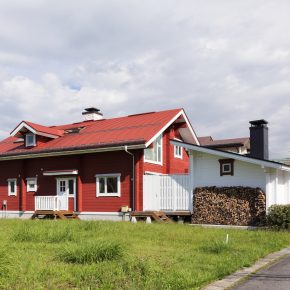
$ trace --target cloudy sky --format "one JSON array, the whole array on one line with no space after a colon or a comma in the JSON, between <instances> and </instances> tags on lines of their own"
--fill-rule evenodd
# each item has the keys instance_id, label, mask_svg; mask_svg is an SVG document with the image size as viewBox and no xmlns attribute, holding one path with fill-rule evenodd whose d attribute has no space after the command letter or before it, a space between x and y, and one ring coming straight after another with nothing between
<instances>
[{"instance_id":1,"label":"cloudy sky","mask_svg":"<svg viewBox=\"0 0 290 290\"><path fill-rule=\"evenodd\" d=\"M41 0L11 0L0 2L0 136L5 137L22 119L46 125L80 121L83 108L93 106L101 108L106 118L142 112L184 107L198 136L211 135L216 139L248 136L248 121L263 118L269 121L270 131L270 153L273 158L289 156L290 144L290 1L222 0L88 0L71 1Z\"/></svg>"}]
</instances>

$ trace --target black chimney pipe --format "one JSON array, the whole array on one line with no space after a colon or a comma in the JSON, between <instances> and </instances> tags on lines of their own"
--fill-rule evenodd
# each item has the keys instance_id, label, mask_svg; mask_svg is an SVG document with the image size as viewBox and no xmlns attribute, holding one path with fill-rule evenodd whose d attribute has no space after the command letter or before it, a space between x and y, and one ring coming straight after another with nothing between
<instances>
[{"instance_id":1,"label":"black chimney pipe","mask_svg":"<svg viewBox=\"0 0 290 290\"><path fill-rule=\"evenodd\" d=\"M250 130L250 156L255 158L267 160L269 159L269 153L268 132L268 125L267 127L268 122L262 119L260 120L250 121L251 127L249 128Z\"/></svg>"}]
</instances>

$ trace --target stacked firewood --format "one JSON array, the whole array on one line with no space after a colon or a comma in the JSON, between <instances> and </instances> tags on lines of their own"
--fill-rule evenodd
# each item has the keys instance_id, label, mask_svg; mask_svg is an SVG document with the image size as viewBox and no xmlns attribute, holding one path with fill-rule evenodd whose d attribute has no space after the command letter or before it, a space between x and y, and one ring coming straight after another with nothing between
<instances>
[{"instance_id":1,"label":"stacked firewood","mask_svg":"<svg viewBox=\"0 0 290 290\"><path fill-rule=\"evenodd\" d=\"M264 223L266 214L266 199L265 194L260 188L242 187L201 187L195 189L193 197L193 210L192 223L203 224L239 225L261 225Z\"/></svg>"}]
</instances>

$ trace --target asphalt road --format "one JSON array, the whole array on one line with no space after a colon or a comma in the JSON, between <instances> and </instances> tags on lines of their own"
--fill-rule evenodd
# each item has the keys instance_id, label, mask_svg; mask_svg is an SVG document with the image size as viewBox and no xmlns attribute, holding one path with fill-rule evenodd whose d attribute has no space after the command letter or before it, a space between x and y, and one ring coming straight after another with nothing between
<instances>
[{"instance_id":1,"label":"asphalt road","mask_svg":"<svg viewBox=\"0 0 290 290\"><path fill-rule=\"evenodd\" d=\"M249 279L237 286L231 289L238 290L290 290L290 254L284 258L266 268L259 271L255 274L250 275Z\"/></svg>"}]
</instances>

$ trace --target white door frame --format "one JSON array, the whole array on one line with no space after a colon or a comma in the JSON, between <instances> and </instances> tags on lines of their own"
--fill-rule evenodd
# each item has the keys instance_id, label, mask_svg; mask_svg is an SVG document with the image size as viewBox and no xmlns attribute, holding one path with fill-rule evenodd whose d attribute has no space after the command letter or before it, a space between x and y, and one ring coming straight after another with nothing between
<instances>
[{"instance_id":1,"label":"white door frame","mask_svg":"<svg viewBox=\"0 0 290 290\"><path fill-rule=\"evenodd\" d=\"M56 193L58 196L62 196L65 195L69 197L67 198L74 198L74 212L76 209L76 177L57 177L56 180ZM61 195L60 188L60 183L61 181L65 181L65 192L62 194ZM73 194L69 194L69 180L73 180Z\"/></svg>"}]
</instances>

